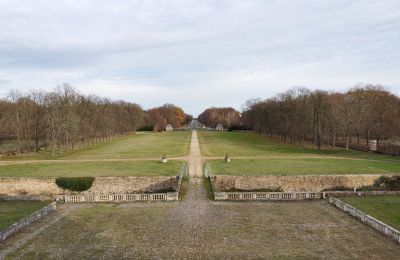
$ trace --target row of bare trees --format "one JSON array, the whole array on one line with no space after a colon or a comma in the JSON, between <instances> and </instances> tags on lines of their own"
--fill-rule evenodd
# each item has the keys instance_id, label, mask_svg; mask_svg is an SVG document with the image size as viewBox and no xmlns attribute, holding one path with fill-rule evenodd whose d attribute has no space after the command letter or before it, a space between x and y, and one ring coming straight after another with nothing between
<instances>
[{"instance_id":1,"label":"row of bare trees","mask_svg":"<svg viewBox=\"0 0 400 260\"><path fill-rule=\"evenodd\" d=\"M239 112L233 108L229 107L211 107L202 112L198 117L198 120L205 125L214 128L219 124L222 124L224 128L228 128L234 125L239 125L240 123L240 112Z\"/></svg>"},{"instance_id":2,"label":"row of bare trees","mask_svg":"<svg viewBox=\"0 0 400 260\"><path fill-rule=\"evenodd\" d=\"M67 84L48 92L35 90L25 93L14 90L10 92L7 98L0 100L0 145L6 143L13 143L9 151L17 154L45 149L54 153L61 150L72 150L78 145L88 145L108 140L114 137L134 132L144 127L157 131L165 130L166 124L172 124L174 128L180 128L193 118L189 115L185 114L182 108L169 104L144 111L140 105L123 101L115 101L92 95L87 96L80 94ZM5 151L0 148L0 153Z\"/></svg>"},{"instance_id":3,"label":"row of bare trees","mask_svg":"<svg viewBox=\"0 0 400 260\"><path fill-rule=\"evenodd\" d=\"M378 85L366 85L364 86L357 86L344 93L316 90L312 91L305 88L294 88L266 100L251 100L246 103L242 116L243 123L262 134L285 141L295 143L301 143L311 138L319 150L323 143L335 146L340 141L348 148L350 143L357 143L364 142L368 145L371 139L376 139L379 144L382 140L397 139L400 134L400 98Z\"/></svg>"},{"instance_id":4,"label":"row of bare trees","mask_svg":"<svg viewBox=\"0 0 400 260\"><path fill-rule=\"evenodd\" d=\"M181 126L190 116L186 115L183 110L172 105L166 105L157 109L152 109L146 112L138 104L121 101L115 101L91 95L87 96L79 94L74 88L66 84L51 91L31 91L27 93L22 93L18 91L10 91L8 97L0 100L0 145L11 144L8 151L17 154L45 149L53 154L58 151L74 149L78 145L88 145L104 141L120 135L125 135L146 125L155 126L156 130L162 130L163 124L168 122L177 127Z\"/></svg>"}]
</instances>

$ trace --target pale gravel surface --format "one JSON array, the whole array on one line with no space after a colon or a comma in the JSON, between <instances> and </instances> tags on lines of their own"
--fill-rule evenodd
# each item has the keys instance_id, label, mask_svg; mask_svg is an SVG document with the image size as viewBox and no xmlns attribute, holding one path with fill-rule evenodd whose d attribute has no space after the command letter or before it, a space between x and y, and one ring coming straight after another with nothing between
<instances>
[{"instance_id":1,"label":"pale gravel surface","mask_svg":"<svg viewBox=\"0 0 400 260\"><path fill-rule=\"evenodd\" d=\"M188 158L189 162L189 175L192 177L201 177L203 176L202 171L202 160L201 155L200 148L197 131L193 131L192 134L191 142L190 147L190 153Z\"/></svg>"}]
</instances>

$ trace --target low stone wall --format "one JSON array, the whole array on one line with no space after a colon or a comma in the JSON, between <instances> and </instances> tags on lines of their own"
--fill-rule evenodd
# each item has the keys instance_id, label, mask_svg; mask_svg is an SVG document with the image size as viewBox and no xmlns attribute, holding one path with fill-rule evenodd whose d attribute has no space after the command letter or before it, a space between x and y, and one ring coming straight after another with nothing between
<instances>
[{"instance_id":1,"label":"low stone wall","mask_svg":"<svg viewBox=\"0 0 400 260\"><path fill-rule=\"evenodd\" d=\"M176 191L178 187L178 179L176 176L170 177L166 176L148 177L127 177L96 177L92 187L87 191L78 194L118 194L141 193L145 193L171 191ZM55 182L56 178L50 177L11 177L9 178L0 178L0 197L8 197L12 196L17 197L30 197L47 199L55 195L74 195L79 193L73 192L59 188Z\"/></svg>"},{"instance_id":2,"label":"low stone wall","mask_svg":"<svg viewBox=\"0 0 400 260\"><path fill-rule=\"evenodd\" d=\"M378 231L389 237L390 237L397 242L400 243L400 231L395 229L392 227L382 222L350 205L345 203L337 198L331 197L330 196L329 201L329 202L341 210L354 217L358 220L372 227Z\"/></svg>"},{"instance_id":3,"label":"low stone wall","mask_svg":"<svg viewBox=\"0 0 400 260\"><path fill-rule=\"evenodd\" d=\"M81 203L104 202L113 202L117 203L124 202L147 201L175 201L179 200L179 193L181 188L182 180L187 174L187 166L183 164L177 176L171 185L170 180L164 183L162 187L158 184L158 189L163 188L165 189L173 187L176 192L150 193L129 193L125 194L121 193L117 194L113 193L106 194L107 189L103 189L103 193L90 193L74 195L58 195L54 196L54 200L70 203ZM105 186L108 187L109 183Z\"/></svg>"},{"instance_id":4,"label":"low stone wall","mask_svg":"<svg viewBox=\"0 0 400 260\"><path fill-rule=\"evenodd\" d=\"M112 202L118 203L125 202L148 201L175 201L179 199L179 192L170 192L168 193L152 193L148 194L144 193L138 194L123 194L101 195L93 195L89 194L83 195L59 195L55 196L55 200L70 203L86 203L101 202L99 203Z\"/></svg>"},{"instance_id":5,"label":"low stone wall","mask_svg":"<svg viewBox=\"0 0 400 260\"><path fill-rule=\"evenodd\" d=\"M5 240L12 235L18 232L32 223L38 220L44 216L45 216L56 209L56 203L54 202L47 206L35 212L29 216L25 218L24 218L17 222L11 225L5 229L4 230L0 230L0 241L4 241Z\"/></svg>"},{"instance_id":6,"label":"low stone wall","mask_svg":"<svg viewBox=\"0 0 400 260\"><path fill-rule=\"evenodd\" d=\"M265 189L274 190L280 188L285 192L320 192L323 190L337 187L358 188L365 186L373 185L374 181L382 175L276 175L254 176L236 176L219 175L210 177L216 192L233 190L248 191L262 190Z\"/></svg>"},{"instance_id":7,"label":"low stone wall","mask_svg":"<svg viewBox=\"0 0 400 260\"><path fill-rule=\"evenodd\" d=\"M321 199L323 195L321 193L305 192L214 192L214 200L226 200L239 201L256 200L279 201L287 201L302 200L317 199Z\"/></svg>"}]
</instances>

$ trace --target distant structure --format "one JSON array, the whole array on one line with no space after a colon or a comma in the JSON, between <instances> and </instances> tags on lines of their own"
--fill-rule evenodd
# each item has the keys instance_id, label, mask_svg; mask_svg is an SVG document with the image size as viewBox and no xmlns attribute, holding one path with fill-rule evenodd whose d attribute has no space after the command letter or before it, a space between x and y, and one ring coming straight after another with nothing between
<instances>
[{"instance_id":1,"label":"distant structure","mask_svg":"<svg viewBox=\"0 0 400 260\"><path fill-rule=\"evenodd\" d=\"M204 128L204 125L200 122L199 122L197 118L194 118L189 124L189 128L192 129L197 129Z\"/></svg>"},{"instance_id":2,"label":"distant structure","mask_svg":"<svg viewBox=\"0 0 400 260\"><path fill-rule=\"evenodd\" d=\"M377 150L377 140L370 140L369 147L370 151L374 151L375 153Z\"/></svg>"},{"instance_id":3,"label":"distant structure","mask_svg":"<svg viewBox=\"0 0 400 260\"><path fill-rule=\"evenodd\" d=\"M223 131L224 129L222 124L220 123L216 126L216 130L219 131Z\"/></svg>"},{"instance_id":4,"label":"distant structure","mask_svg":"<svg viewBox=\"0 0 400 260\"><path fill-rule=\"evenodd\" d=\"M166 127L166 132L172 132L173 130L173 128L171 124L168 124Z\"/></svg>"}]
</instances>

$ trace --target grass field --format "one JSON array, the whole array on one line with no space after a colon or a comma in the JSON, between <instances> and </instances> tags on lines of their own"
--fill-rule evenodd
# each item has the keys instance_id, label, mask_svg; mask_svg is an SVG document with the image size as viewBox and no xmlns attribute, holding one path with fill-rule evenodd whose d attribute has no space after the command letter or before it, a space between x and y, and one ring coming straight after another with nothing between
<instances>
[{"instance_id":1,"label":"grass field","mask_svg":"<svg viewBox=\"0 0 400 260\"><path fill-rule=\"evenodd\" d=\"M379 160L400 160L400 158L396 157L370 153L353 150L346 150L342 148L330 149L324 149L319 151L315 149L306 148L300 145L295 145L278 142L274 140L270 140L258 134L249 132L230 132L208 131L199 131L199 142L200 140L202 154L206 156L224 156L227 152L230 156L257 157L312 157L316 156L321 157L336 157L359 158Z\"/></svg>"},{"instance_id":2,"label":"grass field","mask_svg":"<svg viewBox=\"0 0 400 260\"><path fill-rule=\"evenodd\" d=\"M74 210L56 224L46 229L38 236L7 256L6 259L168 259L248 259L293 258L311 259L330 258L360 259L367 257L373 259L395 259L400 253L400 247L389 239L333 208L324 202L294 203L224 203L215 205L203 204L190 211L184 210L185 204L138 203L88 206ZM9 240L5 246L9 245L30 229ZM60 210L67 206L71 207L76 205L61 205Z\"/></svg>"},{"instance_id":3,"label":"grass field","mask_svg":"<svg viewBox=\"0 0 400 260\"><path fill-rule=\"evenodd\" d=\"M177 174L182 162L178 161L170 161L164 165L159 161L133 161L97 162L76 162L72 161L70 162L32 163L28 164L2 165L0 167L0 177L55 177L66 176L71 177L94 176L172 176Z\"/></svg>"},{"instance_id":4,"label":"grass field","mask_svg":"<svg viewBox=\"0 0 400 260\"><path fill-rule=\"evenodd\" d=\"M126 137L122 137L114 140L71 151L58 154L54 156L51 156L50 152L43 151L38 153L33 153L16 157L15 156L6 158L11 160L20 159L22 160L37 159L110 159L149 158L160 158L164 153L168 157L182 156L188 154L191 134L189 131L175 131L177 132L159 133L146 132Z\"/></svg>"},{"instance_id":5,"label":"grass field","mask_svg":"<svg viewBox=\"0 0 400 260\"><path fill-rule=\"evenodd\" d=\"M273 158L269 159L232 159L231 163L226 163L222 160L208 160L213 175L264 175L268 174L285 175L289 175L300 174L304 175L333 174L400 174L400 162L381 162L362 160L330 159L320 158L322 159L308 158L296 158L276 159Z\"/></svg>"},{"instance_id":6,"label":"grass field","mask_svg":"<svg viewBox=\"0 0 400 260\"><path fill-rule=\"evenodd\" d=\"M50 203L43 201L8 201L6 202L0 201L0 230L5 228L23 218L28 216L37 210L45 206Z\"/></svg>"},{"instance_id":7,"label":"grass field","mask_svg":"<svg viewBox=\"0 0 400 260\"><path fill-rule=\"evenodd\" d=\"M390 195L385 196L371 196L351 197L347 197L341 198L343 201L370 215L383 222L399 230L400 230L400 196Z\"/></svg>"}]
</instances>

